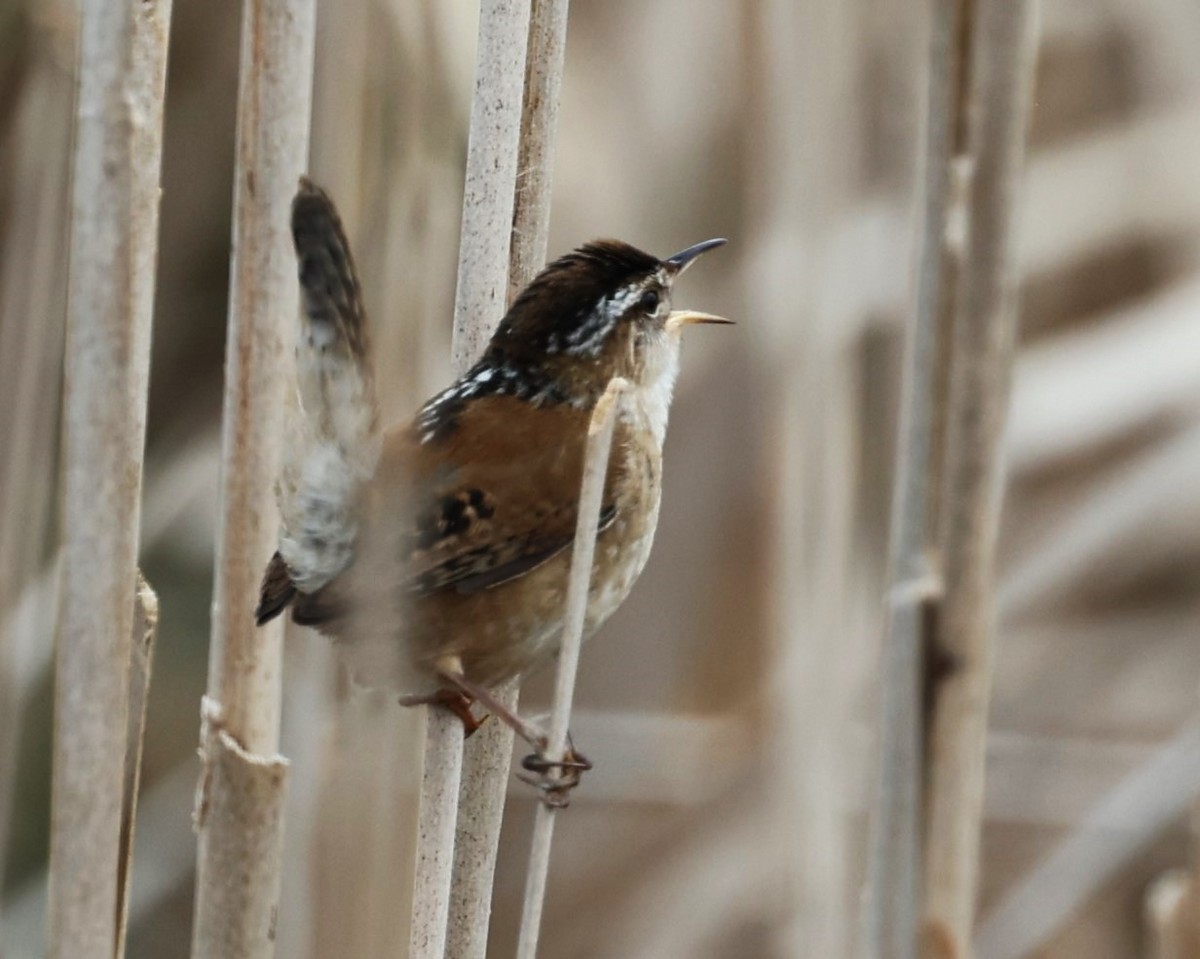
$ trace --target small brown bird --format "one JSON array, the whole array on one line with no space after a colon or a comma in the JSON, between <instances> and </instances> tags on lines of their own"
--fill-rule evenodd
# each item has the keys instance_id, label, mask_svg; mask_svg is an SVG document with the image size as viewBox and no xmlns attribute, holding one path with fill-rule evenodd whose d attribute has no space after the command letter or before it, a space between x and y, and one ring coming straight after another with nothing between
<instances>
[{"instance_id":1,"label":"small brown bird","mask_svg":"<svg viewBox=\"0 0 1200 959\"><path fill-rule=\"evenodd\" d=\"M332 202L318 187L303 179L291 213L305 318L296 353L300 409L293 412L279 488L282 528L278 550L266 570L257 618L262 625L290 606L293 619L334 637L358 682L398 692L404 704L440 703L454 709L472 730L471 701L478 701L541 750L545 738L491 697L489 688L526 674L553 656L559 647L588 423L594 406L614 376L632 384L616 425L590 585L584 636L591 636L625 599L647 560L659 514L663 442L685 325L730 322L704 313L670 311L673 283L700 254L726 242L711 239L662 260L613 239L590 243L550 264L514 301L478 364L423 406L411 422L380 435L365 313L350 251Z\"/></svg>"}]
</instances>

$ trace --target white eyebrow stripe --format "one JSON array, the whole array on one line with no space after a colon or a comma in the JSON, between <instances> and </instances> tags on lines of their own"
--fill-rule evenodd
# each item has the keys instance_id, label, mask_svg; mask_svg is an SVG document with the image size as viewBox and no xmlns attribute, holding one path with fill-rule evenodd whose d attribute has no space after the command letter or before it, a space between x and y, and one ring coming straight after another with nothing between
<instances>
[{"instance_id":1,"label":"white eyebrow stripe","mask_svg":"<svg viewBox=\"0 0 1200 959\"><path fill-rule=\"evenodd\" d=\"M647 280L625 286L611 297L602 298L584 321L563 337L564 352L578 356L595 356L615 325L643 294L648 284ZM648 279L657 279L657 275Z\"/></svg>"}]
</instances>

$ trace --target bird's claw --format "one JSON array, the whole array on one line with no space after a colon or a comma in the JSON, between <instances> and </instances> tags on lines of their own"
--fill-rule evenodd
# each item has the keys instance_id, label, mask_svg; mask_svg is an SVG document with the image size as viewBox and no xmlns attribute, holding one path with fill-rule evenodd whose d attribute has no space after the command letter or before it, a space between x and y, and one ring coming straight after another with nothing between
<instances>
[{"instance_id":1,"label":"bird's claw","mask_svg":"<svg viewBox=\"0 0 1200 959\"><path fill-rule=\"evenodd\" d=\"M400 705L409 707L419 705L435 705L443 707L459 718L464 727L464 739L469 738L483 726L490 717L491 713L484 713L481 718L476 718L472 710L474 700L460 691L448 689L441 689L431 694L423 695L404 696L399 698Z\"/></svg>"},{"instance_id":2,"label":"bird's claw","mask_svg":"<svg viewBox=\"0 0 1200 959\"><path fill-rule=\"evenodd\" d=\"M458 695L449 696L440 703L461 720L464 730L464 739L468 739L484 725L490 717L490 713L484 713L481 718L476 718L472 710L473 701L459 693Z\"/></svg>"},{"instance_id":3,"label":"bird's claw","mask_svg":"<svg viewBox=\"0 0 1200 959\"><path fill-rule=\"evenodd\" d=\"M518 778L538 789L543 803L552 808L564 808L569 805L570 791L579 784L583 773L593 768L593 764L584 756L574 751L569 745L561 759L553 759L539 752L526 756L522 761L522 767L535 775L518 774Z\"/></svg>"}]
</instances>

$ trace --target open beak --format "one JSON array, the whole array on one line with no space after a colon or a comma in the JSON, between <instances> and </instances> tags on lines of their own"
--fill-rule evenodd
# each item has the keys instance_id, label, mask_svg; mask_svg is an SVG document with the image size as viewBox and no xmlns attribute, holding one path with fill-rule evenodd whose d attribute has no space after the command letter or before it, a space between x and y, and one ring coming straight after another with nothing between
<instances>
[{"instance_id":1,"label":"open beak","mask_svg":"<svg viewBox=\"0 0 1200 959\"><path fill-rule=\"evenodd\" d=\"M718 316L701 312L681 310L671 312L668 316L665 326L669 332L680 331L685 325L700 324L713 324L732 325L734 321Z\"/></svg>"},{"instance_id":2,"label":"open beak","mask_svg":"<svg viewBox=\"0 0 1200 959\"><path fill-rule=\"evenodd\" d=\"M725 244L727 240L723 238L714 238L696 244L667 258L663 261L672 271L676 277L684 272L693 261L702 254L707 251Z\"/></svg>"}]
</instances>

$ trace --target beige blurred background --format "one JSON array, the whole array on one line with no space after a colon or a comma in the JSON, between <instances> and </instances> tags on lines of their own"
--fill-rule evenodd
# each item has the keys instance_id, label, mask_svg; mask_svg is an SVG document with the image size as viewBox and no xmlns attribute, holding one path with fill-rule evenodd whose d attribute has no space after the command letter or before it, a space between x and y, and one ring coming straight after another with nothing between
<instances>
[{"instance_id":1,"label":"beige blurred background","mask_svg":"<svg viewBox=\"0 0 1200 959\"><path fill-rule=\"evenodd\" d=\"M891 0L577 0L572 4L552 215L551 255L598 236L617 236L662 255L714 235L731 241L687 276L676 302L735 318L739 326L691 333L667 445L664 505L655 554L629 602L584 652L575 741L597 763L558 828L543 940L545 957L762 957L851 955L863 868L877 698L883 568L904 322L911 313L926 6ZM1200 786L1200 642L1200 7L1192 0L1044 0L1032 136L1020 210L1022 335L1010 424L979 930L979 957L1148 957L1145 895L1167 870L1190 864L1187 813ZM240 3L175 0L169 71L160 250L143 523L143 565L162 602L137 840L129 956L183 956L189 944L195 840L190 825L200 695L205 685L228 266ZM0 957L41 955L48 810L55 486L72 103L73 7L58 0L0 0L0 602L0 836L5 840ZM362 269L389 418L399 418L448 379L450 326L476 21L468 0L321 0L311 171L340 204ZM291 959L403 955L418 751L415 716L347 686L322 639L298 628L289 636L283 751L294 760L278 953ZM494 955L512 952L533 802L515 783L504 830L492 933ZM547 675L528 684L526 709L547 702Z\"/></svg>"}]
</instances>

